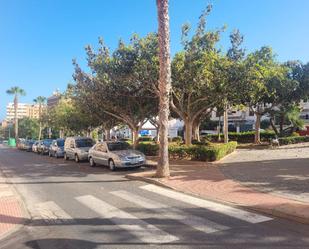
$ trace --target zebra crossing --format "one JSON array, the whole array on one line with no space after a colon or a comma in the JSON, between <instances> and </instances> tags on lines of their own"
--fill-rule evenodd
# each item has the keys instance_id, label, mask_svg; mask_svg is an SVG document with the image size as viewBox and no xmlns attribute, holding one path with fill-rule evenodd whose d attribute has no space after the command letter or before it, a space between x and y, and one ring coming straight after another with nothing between
<instances>
[{"instance_id":1,"label":"zebra crossing","mask_svg":"<svg viewBox=\"0 0 309 249\"><path fill-rule=\"evenodd\" d=\"M153 224L149 221L138 217L138 215L133 211L126 206L133 206L146 210L148 215L158 215L163 221L167 219L175 222L173 226L180 223L186 226L191 230L209 234L227 230L233 228L219 222L197 215L188 212L172 205L168 205L150 198L145 198L152 194L166 197L175 201L185 203L202 209L206 211L210 210L226 216L246 222L254 224L272 220L272 218L233 207L209 201L153 185L145 185L140 187L144 194L138 194L123 190L111 191L106 194L111 197L126 204L124 208L109 202L109 198L103 200L93 195L87 195L75 196L72 200L97 214L100 218L108 220L120 229L132 235L140 241L151 244L159 243L169 243L181 240L181 236L177 235L177 230L173 229L173 234L165 229L156 224ZM43 220L50 225L67 224L74 224L74 217L70 215L67 206L65 211L53 201L47 201L35 205L38 213Z\"/></svg>"}]
</instances>

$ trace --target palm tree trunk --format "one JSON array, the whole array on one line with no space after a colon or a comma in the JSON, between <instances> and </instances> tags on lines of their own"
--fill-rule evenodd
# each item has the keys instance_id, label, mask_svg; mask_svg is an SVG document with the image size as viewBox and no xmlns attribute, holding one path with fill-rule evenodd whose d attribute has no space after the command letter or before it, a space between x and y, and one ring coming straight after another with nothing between
<instances>
[{"instance_id":1,"label":"palm tree trunk","mask_svg":"<svg viewBox=\"0 0 309 249\"><path fill-rule=\"evenodd\" d=\"M15 130L15 138L17 141L18 137L18 118L17 114L18 106L18 98L17 93L14 98L14 114Z\"/></svg>"},{"instance_id":2,"label":"palm tree trunk","mask_svg":"<svg viewBox=\"0 0 309 249\"><path fill-rule=\"evenodd\" d=\"M156 0L157 7L158 19L159 58L160 67L159 80L159 143L159 158L157 168L156 177L167 177L170 175L169 166L168 143L168 121L170 112L169 107L170 96L171 82L171 67L170 52L169 15L168 11L169 1L167 0Z\"/></svg>"},{"instance_id":3,"label":"palm tree trunk","mask_svg":"<svg viewBox=\"0 0 309 249\"><path fill-rule=\"evenodd\" d=\"M41 118L41 109L42 107L40 103L39 105L39 140L41 140L42 127Z\"/></svg>"}]
</instances>

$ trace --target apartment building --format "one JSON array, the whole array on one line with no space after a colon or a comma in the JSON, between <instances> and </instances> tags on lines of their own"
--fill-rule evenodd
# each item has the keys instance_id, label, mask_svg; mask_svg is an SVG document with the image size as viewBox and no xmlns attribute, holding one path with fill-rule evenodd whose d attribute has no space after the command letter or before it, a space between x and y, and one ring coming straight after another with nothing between
<instances>
[{"instance_id":1,"label":"apartment building","mask_svg":"<svg viewBox=\"0 0 309 249\"><path fill-rule=\"evenodd\" d=\"M18 104L17 111L17 115L18 119L25 118L23 117L35 118L39 118L39 105L37 104L19 103ZM10 120L14 119L15 116L14 103L8 103L7 107L6 108L6 120ZM45 107L46 106L42 107L45 108Z\"/></svg>"},{"instance_id":2,"label":"apartment building","mask_svg":"<svg viewBox=\"0 0 309 249\"><path fill-rule=\"evenodd\" d=\"M48 108L52 108L56 106L59 102L61 97L61 92L60 94L59 90L56 90L51 96L47 98L47 106Z\"/></svg>"}]
</instances>

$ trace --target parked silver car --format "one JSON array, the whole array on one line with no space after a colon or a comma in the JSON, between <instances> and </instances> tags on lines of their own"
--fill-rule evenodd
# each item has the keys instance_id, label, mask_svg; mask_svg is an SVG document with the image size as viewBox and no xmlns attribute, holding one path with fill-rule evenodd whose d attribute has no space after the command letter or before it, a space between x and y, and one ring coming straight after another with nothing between
<instances>
[{"instance_id":1,"label":"parked silver car","mask_svg":"<svg viewBox=\"0 0 309 249\"><path fill-rule=\"evenodd\" d=\"M128 144L124 142L100 142L93 146L89 151L88 159L92 167L97 164L109 166L110 170L114 170L117 168L140 167L146 163L145 155L139 151L130 149Z\"/></svg>"},{"instance_id":2,"label":"parked silver car","mask_svg":"<svg viewBox=\"0 0 309 249\"><path fill-rule=\"evenodd\" d=\"M41 141L36 141L32 146L32 152L38 153L37 152L39 151L37 149L40 142Z\"/></svg>"},{"instance_id":3,"label":"parked silver car","mask_svg":"<svg viewBox=\"0 0 309 249\"><path fill-rule=\"evenodd\" d=\"M88 152L90 148L94 145L94 141L90 138L86 137L69 137L65 139L64 150L64 159L66 160L73 159L77 162L88 159Z\"/></svg>"},{"instance_id":4,"label":"parked silver car","mask_svg":"<svg viewBox=\"0 0 309 249\"><path fill-rule=\"evenodd\" d=\"M59 157L63 157L64 155L64 144L65 140L63 139L55 139L57 140L53 140L49 148L49 155L50 157L54 157L58 158Z\"/></svg>"},{"instance_id":5,"label":"parked silver car","mask_svg":"<svg viewBox=\"0 0 309 249\"><path fill-rule=\"evenodd\" d=\"M49 152L49 148L53 140L51 139L45 139L41 141L40 142L37 147L37 150L38 154L45 155L47 155Z\"/></svg>"}]
</instances>

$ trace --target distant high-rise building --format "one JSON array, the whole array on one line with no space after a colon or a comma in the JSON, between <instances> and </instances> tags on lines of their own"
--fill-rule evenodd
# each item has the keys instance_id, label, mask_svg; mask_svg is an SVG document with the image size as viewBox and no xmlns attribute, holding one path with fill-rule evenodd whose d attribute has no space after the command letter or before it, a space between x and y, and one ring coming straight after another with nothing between
<instances>
[{"instance_id":1,"label":"distant high-rise building","mask_svg":"<svg viewBox=\"0 0 309 249\"><path fill-rule=\"evenodd\" d=\"M59 90L55 90L57 91L53 92L52 96L48 97L47 100L47 106L48 108L52 108L56 106L59 102L61 97L61 92L60 94Z\"/></svg>"},{"instance_id":2,"label":"distant high-rise building","mask_svg":"<svg viewBox=\"0 0 309 249\"><path fill-rule=\"evenodd\" d=\"M19 119L26 117L39 119L39 105L37 104L19 103L18 104L17 111L17 115L18 119ZM6 108L6 120L13 120L15 116L14 103L8 103L7 107ZM45 104L43 107L44 110L45 106Z\"/></svg>"}]
</instances>

